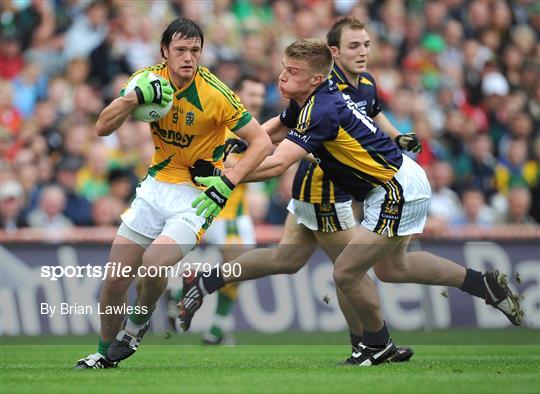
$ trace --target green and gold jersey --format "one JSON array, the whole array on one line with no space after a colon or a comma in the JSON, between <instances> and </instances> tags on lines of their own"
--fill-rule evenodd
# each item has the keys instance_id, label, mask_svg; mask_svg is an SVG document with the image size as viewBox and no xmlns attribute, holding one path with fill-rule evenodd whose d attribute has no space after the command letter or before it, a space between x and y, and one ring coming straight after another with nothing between
<instances>
[{"instance_id":1,"label":"green and gold jersey","mask_svg":"<svg viewBox=\"0 0 540 394\"><path fill-rule=\"evenodd\" d=\"M167 115L150 125L155 151L148 174L163 182L174 183L191 182L189 169L197 160L201 159L213 162L217 167L222 168L223 148L227 130L235 131L240 129L250 121L252 116L244 107L237 96L222 82L205 67L199 66L193 78L187 85L180 89L176 88L169 78L167 64L164 62L138 71L131 76L147 70L169 80L174 90L173 107Z\"/></svg>"}]
</instances>

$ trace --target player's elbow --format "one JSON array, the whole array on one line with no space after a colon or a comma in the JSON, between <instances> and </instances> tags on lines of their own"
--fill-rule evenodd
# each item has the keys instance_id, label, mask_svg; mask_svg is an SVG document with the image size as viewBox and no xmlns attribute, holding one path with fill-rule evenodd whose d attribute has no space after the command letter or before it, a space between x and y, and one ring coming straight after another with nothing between
<instances>
[{"instance_id":1,"label":"player's elbow","mask_svg":"<svg viewBox=\"0 0 540 394\"><path fill-rule=\"evenodd\" d=\"M112 132L108 126L103 122L98 119L95 126L95 132L98 137L102 137L110 135Z\"/></svg>"},{"instance_id":2,"label":"player's elbow","mask_svg":"<svg viewBox=\"0 0 540 394\"><path fill-rule=\"evenodd\" d=\"M277 161L275 165L272 167L270 177L276 177L281 175L287 170L288 166L287 164L282 161Z\"/></svg>"},{"instance_id":3,"label":"player's elbow","mask_svg":"<svg viewBox=\"0 0 540 394\"><path fill-rule=\"evenodd\" d=\"M267 134L263 133L259 138L260 138L260 145L262 153L262 156L265 157L269 155L273 152L273 146L272 142L270 138Z\"/></svg>"}]
</instances>

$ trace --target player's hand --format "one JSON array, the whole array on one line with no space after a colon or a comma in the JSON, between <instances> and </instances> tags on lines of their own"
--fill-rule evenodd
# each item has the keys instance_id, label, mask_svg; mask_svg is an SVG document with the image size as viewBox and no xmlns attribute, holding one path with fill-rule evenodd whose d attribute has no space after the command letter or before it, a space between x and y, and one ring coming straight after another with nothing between
<instances>
[{"instance_id":1,"label":"player's hand","mask_svg":"<svg viewBox=\"0 0 540 394\"><path fill-rule=\"evenodd\" d=\"M235 186L226 176L211 176L209 177L196 177L195 181L200 184L208 187L208 189L200 194L191 204L193 208L197 208L196 214L199 215L204 214L205 219L212 218L217 216L221 212L232 192Z\"/></svg>"},{"instance_id":2,"label":"player's hand","mask_svg":"<svg viewBox=\"0 0 540 394\"><path fill-rule=\"evenodd\" d=\"M138 80L134 91L136 92L137 98L139 104L147 104L154 103L164 107L173 99L173 89L170 85L169 81L161 77L156 80L150 80L148 77L150 71L145 71Z\"/></svg>"},{"instance_id":3,"label":"player's hand","mask_svg":"<svg viewBox=\"0 0 540 394\"><path fill-rule=\"evenodd\" d=\"M202 186L194 179L197 177L203 177L222 176L222 170L216 167L209 161L200 159L195 162L193 166L189 168L192 180L197 186Z\"/></svg>"},{"instance_id":4,"label":"player's hand","mask_svg":"<svg viewBox=\"0 0 540 394\"><path fill-rule=\"evenodd\" d=\"M224 161L226 160L229 154L234 153L241 153L245 152L248 148L248 144L243 140L238 138L230 138L225 141L224 150Z\"/></svg>"},{"instance_id":5,"label":"player's hand","mask_svg":"<svg viewBox=\"0 0 540 394\"><path fill-rule=\"evenodd\" d=\"M414 131L410 133L402 134L396 137L395 141L398 146L403 149L407 151L411 151L415 153L418 153L422 151L422 147L420 141Z\"/></svg>"}]
</instances>

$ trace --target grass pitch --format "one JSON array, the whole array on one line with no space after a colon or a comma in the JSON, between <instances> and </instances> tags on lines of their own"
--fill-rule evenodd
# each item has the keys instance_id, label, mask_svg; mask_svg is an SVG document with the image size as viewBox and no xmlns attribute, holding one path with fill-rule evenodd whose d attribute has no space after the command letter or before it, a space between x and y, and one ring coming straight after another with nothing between
<instances>
[{"instance_id":1,"label":"grass pitch","mask_svg":"<svg viewBox=\"0 0 540 394\"><path fill-rule=\"evenodd\" d=\"M96 344L90 345L90 337L30 338L2 338L0 393L38 392L43 393L182 393L400 393L540 393L540 332L535 330L484 331L476 330L423 332L422 333L397 333L393 337L402 344L412 344L416 354L409 363L384 365L375 367L351 367L337 366L336 362L347 357L351 349L345 344L346 334L295 333L275 335L250 334L238 335L241 342L247 344L234 347L213 347L197 345L199 336L176 336L168 340L161 336L152 336L145 339L137 354L122 363L118 369L77 371L72 369L76 360L96 350Z\"/></svg>"}]
</instances>

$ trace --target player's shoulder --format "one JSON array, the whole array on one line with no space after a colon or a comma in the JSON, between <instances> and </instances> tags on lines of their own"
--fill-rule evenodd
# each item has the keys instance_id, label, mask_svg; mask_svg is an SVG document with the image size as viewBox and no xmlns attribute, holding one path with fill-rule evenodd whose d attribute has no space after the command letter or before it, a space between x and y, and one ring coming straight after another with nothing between
<instances>
[{"instance_id":1,"label":"player's shoulder","mask_svg":"<svg viewBox=\"0 0 540 394\"><path fill-rule=\"evenodd\" d=\"M329 85L316 91L307 101L301 109L299 117L299 123L306 122L313 123L318 120L330 120L336 116L336 102L342 99L341 96L336 88Z\"/></svg>"},{"instance_id":2,"label":"player's shoulder","mask_svg":"<svg viewBox=\"0 0 540 394\"><path fill-rule=\"evenodd\" d=\"M228 93L232 90L222 81L206 67L202 66L198 66L197 72L197 76L198 76L201 82L208 86L210 90L216 93Z\"/></svg>"},{"instance_id":3,"label":"player's shoulder","mask_svg":"<svg viewBox=\"0 0 540 394\"><path fill-rule=\"evenodd\" d=\"M230 103L235 108L239 107L241 104L239 99L233 91L223 82L207 68L203 66L198 66L197 72L197 76L199 80L198 87L201 85L204 85L204 95L209 96L222 101Z\"/></svg>"},{"instance_id":4,"label":"player's shoulder","mask_svg":"<svg viewBox=\"0 0 540 394\"><path fill-rule=\"evenodd\" d=\"M376 86L376 82L375 79L370 73L366 72L362 72L359 76L359 83L366 85L370 85L374 87Z\"/></svg>"},{"instance_id":5,"label":"player's shoulder","mask_svg":"<svg viewBox=\"0 0 540 394\"><path fill-rule=\"evenodd\" d=\"M160 76L166 76L167 74L167 62L162 62L160 63L144 67L137 70L132 74L131 78L132 78L137 75L146 71L148 71Z\"/></svg>"}]
</instances>

